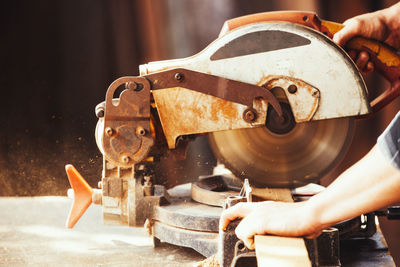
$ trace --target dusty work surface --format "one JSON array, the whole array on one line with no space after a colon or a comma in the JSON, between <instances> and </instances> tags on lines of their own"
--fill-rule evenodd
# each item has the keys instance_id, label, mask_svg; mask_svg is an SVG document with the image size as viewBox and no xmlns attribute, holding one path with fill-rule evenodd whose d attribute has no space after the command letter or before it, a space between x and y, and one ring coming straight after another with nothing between
<instances>
[{"instance_id":1,"label":"dusty work surface","mask_svg":"<svg viewBox=\"0 0 400 267\"><path fill-rule=\"evenodd\" d=\"M63 228L72 201L65 197L34 197L32 198L0 198L0 266L192 266L205 258L191 249L181 248L166 244L156 248L152 247L152 241L143 228L133 228L114 226L103 226L100 206L92 205L73 229Z\"/></svg>"}]
</instances>

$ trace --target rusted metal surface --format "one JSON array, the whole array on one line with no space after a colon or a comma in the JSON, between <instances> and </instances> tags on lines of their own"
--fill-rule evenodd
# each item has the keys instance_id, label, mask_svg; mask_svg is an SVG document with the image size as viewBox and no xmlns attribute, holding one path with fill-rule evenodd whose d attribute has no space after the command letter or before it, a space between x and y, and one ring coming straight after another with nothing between
<instances>
[{"instance_id":1,"label":"rusted metal surface","mask_svg":"<svg viewBox=\"0 0 400 267\"><path fill-rule=\"evenodd\" d=\"M102 138L102 146L105 157L116 165L125 167L129 167L145 158L154 142L150 132L150 84L145 78L139 77L122 77L113 82L110 86L106 94L104 124L104 134ZM125 90L120 94L118 104L113 101L115 92L121 85L125 85Z\"/></svg>"},{"instance_id":2,"label":"rusted metal surface","mask_svg":"<svg viewBox=\"0 0 400 267\"><path fill-rule=\"evenodd\" d=\"M104 196L117 197L122 197L123 193L122 180L123 179L114 177L108 178L106 177L102 179L102 191Z\"/></svg>"},{"instance_id":3,"label":"rusted metal surface","mask_svg":"<svg viewBox=\"0 0 400 267\"><path fill-rule=\"evenodd\" d=\"M251 107L255 98L262 98L268 101L269 104L279 113L281 113L279 103L272 93L259 86L242 82L229 79L186 69L178 69L180 68L150 74L145 76L150 82L152 91L160 89L179 87L186 88L195 91L214 96L228 101L233 102Z\"/></svg>"},{"instance_id":4,"label":"rusted metal surface","mask_svg":"<svg viewBox=\"0 0 400 267\"><path fill-rule=\"evenodd\" d=\"M171 149L176 147L176 140L178 136L193 134L198 134L226 130L255 127L264 125L266 117L268 105L266 101L261 99L256 99L253 106L257 113L257 118L251 123L246 122L243 118L243 113L247 108L247 106L224 100L220 98L179 87L162 90L156 90L152 93L156 104L163 130L165 136L169 147Z\"/></svg>"},{"instance_id":5,"label":"rusted metal surface","mask_svg":"<svg viewBox=\"0 0 400 267\"><path fill-rule=\"evenodd\" d=\"M103 193L102 197L103 217L104 224L113 224L135 226L139 226L143 225L146 219L151 217L155 208L163 202L166 202L167 195L163 186L159 185L153 185L149 190L151 194L146 194L145 190L146 186L141 184L145 177L149 176L148 169L145 163L136 165L135 168L124 168L116 166L104 159L103 176L102 181Z\"/></svg>"},{"instance_id":6,"label":"rusted metal surface","mask_svg":"<svg viewBox=\"0 0 400 267\"><path fill-rule=\"evenodd\" d=\"M278 115L282 114L281 108L278 101L270 91L258 86L198 72L182 69L174 69L149 75L142 77L126 77L116 80L109 88L106 98L105 108L100 105L96 108L96 114L101 116L104 111L104 135L97 134L98 138L102 138L102 149L107 159L120 166L127 167L144 159L154 142L150 133L150 89L152 92L169 148L175 148L177 136L252 127L262 125L265 121L266 111L269 104L273 107ZM114 101L114 93L121 84L126 84L126 90L121 93L119 101Z\"/></svg>"},{"instance_id":7,"label":"rusted metal surface","mask_svg":"<svg viewBox=\"0 0 400 267\"><path fill-rule=\"evenodd\" d=\"M171 149L176 147L176 140L179 136L193 134L205 133L217 131L256 127L264 124L266 117L266 113L269 103L280 116L282 111L278 101L270 91L259 86L231 80L225 78L184 69L173 69L144 76L150 81L152 92L165 136L169 147Z\"/></svg>"}]
</instances>

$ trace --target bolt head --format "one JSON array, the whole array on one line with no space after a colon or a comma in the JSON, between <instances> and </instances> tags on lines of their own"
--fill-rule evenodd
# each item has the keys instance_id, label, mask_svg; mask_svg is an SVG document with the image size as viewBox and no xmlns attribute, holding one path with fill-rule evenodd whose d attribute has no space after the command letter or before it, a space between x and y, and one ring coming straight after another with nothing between
<instances>
[{"instance_id":1,"label":"bolt head","mask_svg":"<svg viewBox=\"0 0 400 267\"><path fill-rule=\"evenodd\" d=\"M105 130L105 132L108 136L112 136L114 132L114 131L111 127L107 127Z\"/></svg>"},{"instance_id":2,"label":"bolt head","mask_svg":"<svg viewBox=\"0 0 400 267\"><path fill-rule=\"evenodd\" d=\"M297 86L293 84L288 87L288 92L292 94L296 93L297 91Z\"/></svg>"},{"instance_id":3,"label":"bolt head","mask_svg":"<svg viewBox=\"0 0 400 267\"><path fill-rule=\"evenodd\" d=\"M142 136L144 136L146 133L146 131L143 127L139 126L140 127L137 127L136 131L137 135Z\"/></svg>"},{"instance_id":4,"label":"bolt head","mask_svg":"<svg viewBox=\"0 0 400 267\"><path fill-rule=\"evenodd\" d=\"M178 74L177 72L174 77L177 81L181 82L182 80L183 82L184 76L183 74L178 72Z\"/></svg>"},{"instance_id":5,"label":"bolt head","mask_svg":"<svg viewBox=\"0 0 400 267\"><path fill-rule=\"evenodd\" d=\"M99 118L103 118L105 114L105 111L102 109L97 109L96 112L96 117Z\"/></svg>"},{"instance_id":6,"label":"bolt head","mask_svg":"<svg viewBox=\"0 0 400 267\"><path fill-rule=\"evenodd\" d=\"M124 154L121 158L121 160L122 162L127 164L127 162L128 164L130 160L129 156L125 155Z\"/></svg>"},{"instance_id":7,"label":"bolt head","mask_svg":"<svg viewBox=\"0 0 400 267\"><path fill-rule=\"evenodd\" d=\"M319 98L320 96L320 92L318 90L314 90L312 93L312 96L315 98Z\"/></svg>"},{"instance_id":8,"label":"bolt head","mask_svg":"<svg viewBox=\"0 0 400 267\"><path fill-rule=\"evenodd\" d=\"M254 110L250 109L246 109L243 114L243 118L246 122L251 123L249 122L254 122L256 120L257 116L256 112Z\"/></svg>"}]
</instances>

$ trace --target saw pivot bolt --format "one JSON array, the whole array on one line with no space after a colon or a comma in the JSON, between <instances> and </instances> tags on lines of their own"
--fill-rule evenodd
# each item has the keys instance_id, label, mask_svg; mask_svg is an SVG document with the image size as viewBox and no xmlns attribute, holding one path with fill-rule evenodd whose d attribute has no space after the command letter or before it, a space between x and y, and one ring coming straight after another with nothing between
<instances>
[{"instance_id":1,"label":"saw pivot bolt","mask_svg":"<svg viewBox=\"0 0 400 267\"><path fill-rule=\"evenodd\" d=\"M291 94L293 94L297 92L297 86L293 84L288 87L288 92Z\"/></svg>"},{"instance_id":2,"label":"saw pivot bolt","mask_svg":"<svg viewBox=\"0 0 400 267\"><path fill-rule=\"evenodd\" d=\"M254 110L250 108L246 109L243 113L243 118L246 122L250 123L255 121L257 117L257 115L255 111L256 110Z\"/></svg>"},{"instance_id":3,"label":"saw pivot bolt","mask_svg":"<svg viewBox=\"0 0 400 267\"><path fill-rule=\"evenodd\" d=\"M124 154L121 158L121 161L126 164L129 163L130 159L129 156L125 155Z\"/></svg>"},{"instance_id":4,"label":"saw pivot bolt","mask_svg":"<svg viewBox=\"0 0 400 267\"><path fill-rule=\"evenodd\" d=\"M109 136L112 136L114 134L114 130L110 127L108 127L105 129L105 133Z\"/></svg>"},{"instance_id":5,"label":"saw pivot bolt","mask_svg":"<svg viewBox=\"0 0 400 267\"><path fill-rule=\"evenodd\" d=\"M184 79L184 75L183 74L178 72L178 73L175 74L174 77L178 82L182 82Z\"/></svg>"}]
</instances>

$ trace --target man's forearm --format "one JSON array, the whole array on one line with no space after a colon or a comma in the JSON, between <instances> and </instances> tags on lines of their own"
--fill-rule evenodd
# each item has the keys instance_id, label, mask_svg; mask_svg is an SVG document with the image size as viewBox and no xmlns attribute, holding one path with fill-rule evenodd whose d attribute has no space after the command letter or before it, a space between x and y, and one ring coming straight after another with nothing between
<instances>
[{"instance_id":1,"label":"man's forearm","mask_svg":"<svg viewBox=\"0 0 400 267\"><path fill-rule=\"evenodd\" d=\"M400 200L400 171L389 163L376 145L367 155L337 178L326 190L310 199L306 205L313 211L314 217L314 222L322 229L338 222L358 216L360 214L365 213L379 209Z\"/></svg>"}]
</instances>

